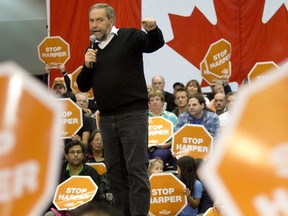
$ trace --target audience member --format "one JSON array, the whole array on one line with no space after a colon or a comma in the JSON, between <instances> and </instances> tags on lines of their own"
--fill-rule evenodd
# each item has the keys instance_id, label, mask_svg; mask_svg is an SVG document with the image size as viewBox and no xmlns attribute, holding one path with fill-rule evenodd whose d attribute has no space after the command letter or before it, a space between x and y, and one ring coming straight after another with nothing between
<instances>
[{"instance_id":1,"label":"audience member","mask_svg":"<svg viewBox=\"0 0 288 216\"><path fill-rule=\"evenodd\" d=\"M211 207L213 207L213 202L205 187L205 186L201 180L201 179L198 174L199 172L199 168L202 164L204 162L203 159L197 158L195 160L196 170L197 178L202 184L202 188L203 186L202 194L198 208L198 212L197 216L201 216L202 215Z\"/></svg>"},{"instance_id":2,"label":"audience member","mask_svg":"<svg viewBox=\"0 0 288 216\"><path fill-rule=\"evenodd\" d=\"M149 100L149 110L148 115L149 117L153 117L160 116L172 122L173 124L173 128L175 129L177 121L177 119L176 115L171 112L167 111L163 109L165 99L162 91L158 89L154 90L154 89L149 92L148 96ZM148 151L148 158L151 159L158 157L162 159L165 165L169 162L173 160L173 159L170 148L171 146L171 140L163 144L158 144L155 146L149 148Z\"/></svg>"},{"instance_id":3,"label":"audience member","mask_svg":"<svg viewBox=\"0 0 288 216\"><path fill-rule=\"evenodd\" d=\"M83 110L85 115L91 117L92 113L92 111L88 108L89 98L88 100L88 95L89 94L80 92L76 94L76 104Z\"/></svg>"},{"instance_id":4,"label":"audience member","mask_svg":"<svg viewBox=\"0 0 288 216\"><path fill-rule=\"evenodd\" d=\"M214 98L214 95L218 93L222 93L226 94L225 93L224 87L221 80L218 80L215 84L211 85L210 84L211 92L212 93L208 93L207 96L211 102Z\"/></svg>"},{"instance_id":5,"label":"audience member","mask_svg":"<svg viewBox=\"0 0 288 216\"><path fill-rule=\"evenodd\" d=\"M180 89L181 88L185 88L185 85L183 83L179 82L175 82L173 85L173 94L175 95L176 90Z\"/></svg>"},{"instance_id":6,"label":"audience member","mask_svg":"<svg viewBox=\"0 0 288 216\"><path fill-rule=\"evenodd\" d=\"M174 96L175 100L174 98L175 104L178 106L172 111L177 117L181 114L187 111L188 99L188 93L185 88L180 88L176 90L175 89Z\"/></svg>"},{"instance_id":7,"label":"audience member","mask_svg":"<svg viewBox=\"0 0 288 216\"><path fill-rule=\"evenodd\" d=\"M165 99L166 105L164 108L168 111L170 112L174 110L176 106L175 102L174 104L174 99L173 94L170 93L164 90L165 85L165 81L163 76L157 75L156 75L152 77L152 86L154 90L156 90L158 89L162 91Z\"/></svg>"},{"instance_id":8,"label":"audience member","mask_svg":"<svg viewBox=\"0 0 288 216\"><path fill-rule=\"evenodd\" d=\"M227 75L223 75L222 78L222 84L224 88L224 91L225 95L231 92L232 92L231 88L229 84L229 76Z\"/></svg>"},{"instance_id":9,"label":"audience member","mask_svg":"<svg viewBox=\"0 0 288 216\"><path fill-rule=\"evenodd\" d=\"M97 129L96 124L96 120L90 117L85 116L83 109L82 111L82 116L83 124L79 131L75 134L72 135L71 139L74 140L78 140L87 147L89 138L92 131ZM63 94L62 97L66 98L70 98L72 101L78 105L76 102L77 99L76 98L75 94L72 92L67 92ZM64 142L70 142L70 139L69 139Z\"/></svg>"},{"instance_id":10,"label":"audience member","mask_svg":"<svg viewBox=\"0 0 288 216\"><path fill-rule=\"evenodd\" d=\"M187 91L189 96L193 94L199 93L204 95L205 102L207 107L209 106L210 102L210 101L202 92L201 86L200 85L198 81L194 79L193 79L189 81L188 81L186 85L186 91Z\"/></svg>"},{"instance_id":11,"label":"audience member","mask_svg":"<svg viewBox=\"0 0 288 216\"><path fill-rule=\"evenodd\" d=\"M59 80L55 80L51 88L51 93L54 97L58 98L62 97L62 95L66 92L66 88L63 82Z\"/></svg>"},{"instance_id":12,"label":"audience member","mask_svg":"<svg viewBox=\"0 0 288 216\"><path fill-rule=\"evenodd\" d=\"M102 138L100 130L95 130L91 133L88 143L89 141L88 149L88 153L86 157L86 162L104 162L104 152L103 147Z\"/></svg>"},{"instance_id":13,"label":"audience member","mask_svg":"<svg viewBox=\"0 0 288 216\"><path fill-rule=\"evenodd\" d=\"M214 112L216 112L216 110L214 102L214 97L217 93L221 93L225 95L225 93L224 88L221 82L216 83L213 87L213 98L210 103L208 107Z\"/></svg>"},{"instance_id":14,"label":"audience member","mask_svg":"<svg viewBox=\"0 0 288 216\"><path fill-rule=\"evenodd\" d=\"M161 158L153 158L155 159L151 159L149 162L148 169L148 175L151 176L153 174L162 173L164 168L164 164Z\"/></svg>"},{"instance_id":15,"label":"audience member","mask_svg":"<svg viewBox=\"0 0 288 216\"><path fill-rule=\"evenodd\" d=\"M226 106L225 94L221 93L218 93L214 95L213 104L214 102L215 112L218 116L222 114L226 111L227 111Z\"/></svg>"},{"instance_id":16,"label":"audience member","mask_svg":"<svg viewBox=\"0 0 288 216\"><path fill-rule=\"evenodd\" d=\"M205 100L203 94L197 93L199 94L194 94L189 97L188 102L188 111L182 114L178 117L178 122L176 126L176 130L179 130L183 125L188 124L196 124L203 125L206 129L211 135L213 137L215 137L217 131L220 125L219 124L219 120L218 116L214 113L206 110Z\"/></svg>"},{"instance_id":17,"label":"audience member","mask_svg":"<svg viewBox=\"0 0 288 216\"><path fill-rule=\"evenodd\" d=\"M65 145L65 155L66 161L63 163L60 174L60 180L59 184L70 178L72 176L78 175L83 176L90 176L99 188L100 186L101 188L100 181L100 176L95 169L85 164L84 165L84 160L85 148L83 144L77 140L75 140L70 142ZM56 215L52 212L59 212L55 209L54 205L50 211L45 214L45 216ZM96 198L100 195L98 190L96 196L93 198L96 200L100 200ZM66 213L62 211L61 210L59 214L64 214Z\"/></svg>"},{"instance_id":18,"label":"audience member","mask_svg":"<svg viewBox=\"0 0 288 216\"><path fill-rule=\"evenodd\" d=\"M231 92L229 93L225 96L225 100L227 105L227 111L220 115L219 116L220 125L221 127L223 126L227 126L229 123L231 116L231 108L235 100L235 93Z\"/></svg>"},{"instance_id":19,"label":"audience member","mask_svg":"<svg viewBox=\"0 0 288 216\"><path fill-rule=\"evenodd\" d=\"M45 72L43 76L42 80L47 86L51 68L56 68L60 70L64 79L63 81L60 77L59 79L59 77L55 79L52 85L51 90L51 94L56 97L61 97L62 94L66 92L72 92L71 86L71 82L67 72L66 72L64 64L59 64L52 64L51 66L47 64L45 64Z\"/></svg>"},{"instance_id":20,"label":"audience member","mask_svg":"<svg viewBox=\"0 0 288 216\"><path fill-rule=\"evenodd\" d=\"M189 156L184 156L180 158L179 158L177 162L177 170L179 178L186 186L186 187L183 191L183 192L187 198L188 203L187 204L183 210L177 215L180 216L196 216L198 212L198 208L202 194L202 186L201 182L197 179L195 162L193 158Z\"/></svg>"}]
</instances>

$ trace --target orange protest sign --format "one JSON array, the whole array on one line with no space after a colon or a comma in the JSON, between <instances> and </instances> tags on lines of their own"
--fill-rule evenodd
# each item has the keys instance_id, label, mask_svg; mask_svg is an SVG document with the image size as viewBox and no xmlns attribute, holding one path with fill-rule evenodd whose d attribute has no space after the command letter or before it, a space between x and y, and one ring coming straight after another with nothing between
<instances>
[{"instance_id":1,"label":"orange protest sign","mask_svg":"<svg viewBox=\"0 0 288 216\"><path fill-rule=\"evenodd\" d=\"M169 215L174 216L181 212L184 207L185 207L187 203L187 199L182 190L187 187L174 175L171 173L162 173L160 174L155 174L151 175L150 180L150 213L156 216L161 215Z\"/></svg>"},{"instance_id":2,"label":"orange protest sign","mask_svg":"<svg viewBox=\"0 0 288 216\"><path fill-rule=\"evenodd\" d=\"M62 137L65 139L67 138L71 138L72 135L77 133L83 125L82 112L81 108L69 98L63 98L59 99L56 99L63 102L65 108L62 114L63 120L62 119L62 123L64 126L64 132Z\"/></svg>"},{"instance_id":3,"label":"orange protest sign","mask_svg":"<svg viewBox=\"0 0 288 216\"><path fill-rule=\"evenodd\" d=\"M10 216L19 215L40 215L47 207L47 198L53 195L52 192L57 184L58 175L57 171L60 162L59 151L63 151L60 147L59 137L62 131L60 121L63 108L52 99L43 84L31 77L31 74L27 72L12 62L0 63L0 145L0 156L1 160L0 165L0 215Z\"/></svg>"},{"instance_id":4,"label":"orange protest sign","mask_svg":"<svg viewBox=\"0 0 288 216\"><path fill-rule=\"evenodd\" d=\"M282 92L288 92L288 67L284 67L277 76L273 76L268 80L254 84L239 91L233 112L237 115L231 117L230 127L224 129L217 140L215 152L212 158L205 163L202 170L201 176L210 191L219 199L221 203L225 203L225 214L227 210L227 215L253 215L257 216L280 215L287 215L288 209L288 168L287 164L288 142L287 124L288 120L287 110L288 104L288 97L284 96ZM271 107L266 103L270 101L275 101Z\"/></svg>"},{"instance_id":5,"label":"orange protest sign","mask_svg":"<svg viewBox=\"0 0 288 216\"><path fill-rule=\"evenodd\" d=\"M229 42L224 39L220 39L220 40L210 45L210 46L203 60L200 64L200 69L203 79L210 85L211 85L215 84L217 80L222 80L222 79L224 75L230 77L231 75L231 63L230 59L231 55L231 45Z\"/></svg>"},{"instance_id":6,"label":"orange protest sign","mask_svg":"<svg viewBox=\"0 0 288 216\"><path fill-rule=\"evenodd\" d=\"M221 216L220 212L215 208L211 207L202 215L205 216Z\"/></svg>"},{"instance_id":7,"label":"orange protest sign","mask_svg":"<svg viewBox=\"0 0 288 216\"><path fill-rule=\"evenodd\" d=\"M88 165L92 167L97 171L99 175L101 175L107 172L106 165L103 163L85 163Z\"/></svg>"},{"instance_id":8,"label":"orange protest sign","mask_svg":"<svg viewBox=\"0 0 288 216\"><path fill-rule=\"evenodd\" d=\"M77 93L82 92L79 89L76 81L77 77L81 71L83 66L79 66L81 67L78 67L75 71L71 73L71 87L73 91L77 94ZM88 96L88 99L93 99L94 97L93 90L92 88L87 92Z\"/></svg>"},{"instance_id":9,"label":"orange protest sign","mask_svg":"<svg viewBox=\"0 0 288 216\"><path fill-rule=\"evenodd\" d=\"M70 56L70 47L68 43L63 39L59 36L54 36L52 37L45 37L43 41L38 45L38 55L40 60L44 63L48 64L48 65L53 67L53 65L58 64L64 64L69 60Z\"/></svg>"},{"instance_id":10,"label":"orange protest sign","mask_svg":"<svg viewBox=\"0 0 288 216\"><path fill-rule=\"evenodd\" d=\"M170 121L162 117L149 117L148 132L148 146L150 147L154 146L158 144L163 144L169 140L173 135L173 123Z\"/></svg>"},{"instance_id":11,"label":"orange protest sign","mask_svg":"<svg viewBox=\"0 0 288 216\"><path fill-rule=\"evenodd\" d=\"M273 73L277 73L280 71L278 65L277 65L272 61L268 62L257 62L250 71L247 76L249 84L251 84L252 81L258 82L262 82L269 79L276 74ZM271 73L266 73L270 71L274 71Z\"/></svg>"},{"instance_id":12,"label":"orange protest sign","mask_svg":"<svg viewBox=\"0 0 288 216\"><path fill-rule=\"evenodd\" d=\"M183 153L184 155L188 155L194 158L201 158L203 159L208 157L212 153L213 143L213 138L205 128L203 125L186 124L178 130L174 135L171 148L172 153L180 155Z\"/></svg>"},{"instance_id":13,"label":"orange protest sign","mask_svg":"<svg viewBox=\"0 0 288 216\"><path fill-rule=\"evenodd\" d=\"M98 187L95 183L90 176L72 176L70 178L58 185L54 196L53 201L54 204L58 210L72 210L92 200L96 193L98 189Z\"/></svg>"}]
</instances>

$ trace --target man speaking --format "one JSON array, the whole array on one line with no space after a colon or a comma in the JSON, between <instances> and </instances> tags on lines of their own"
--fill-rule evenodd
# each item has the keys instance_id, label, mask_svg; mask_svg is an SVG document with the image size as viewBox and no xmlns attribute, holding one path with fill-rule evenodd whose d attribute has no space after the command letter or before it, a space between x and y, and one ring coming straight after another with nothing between
<instances>
[{"instance_id":1,"label":"man speaking","mask_svg":"<svg viewBox=\"0 0 288 216\"><path fill-rule=\"evenodd\" d=\"M89 11L89 25L91 34L96 36L95 46L93 43L94 49L88 48L85 54L85 62L82 70L77 78L77 83L80 91L86 92L92 88L100 113L100 125L104 147L105 161L110 179L111 189L115 199L116 207L122 211L125 216L147 216L149 209L149 201L150 197L149 180L147 174L147 166L148 162L147 155L148 138L147 91L143 66L143 53L150 53L156 51L165 44L161 30L157 27L156 22L153 18L142 19L142 23L143 27L146 32L133 28L124 28L116 29L115 24L116 18L114 9L109 4L94 4Z\"/></svg>"}]
</instances>

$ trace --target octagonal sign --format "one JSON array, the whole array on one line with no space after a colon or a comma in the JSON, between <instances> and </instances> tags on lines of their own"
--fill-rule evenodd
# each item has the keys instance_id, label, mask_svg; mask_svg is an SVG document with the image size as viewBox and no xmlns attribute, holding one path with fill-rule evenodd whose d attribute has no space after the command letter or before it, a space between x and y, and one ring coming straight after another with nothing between
<instances>
[{"instance_id":1,"label":"octagonal sign","mask_svg":"<svg viewBox=\"0 0 288 216\"><path fill-rule=\"evenodd\" d=\"M42 62L47 64L52 67L57 64L64 64L69 60L70 56L70 47L68 43L63 39L59 36L54 36L52 37L45 37L43 41L38 45L38 54L39 58Z\"/></svg>"},{"instance_id":2,"label":"octagonal sign","mask_svg":"<svg viewBox=\"0 0 288 216\"><path fill-rule=\"evenodd\" d=\"M78 87L78 85L76 81L77 77L81 71L83 67L84 66L82 66L78 67L72 74L71 72L71 87L73 91L77 94L77 93L81 92ZM88 95L88 99L93 99L94 97L93 90L92 88L87 92L86 92Z\"/></svg>"},{"instance_id":3,"label":"octagonal sign","mask_svg":"<svg viewBox=\"0 0 288 216\"><path fill-rule=\"evenodd\" d=\"M99 175L102 175L107 172L107 169L105 163L101 162L102 163L96 162L87 162L86 164L90 166L96 170Z\"/></svg>"},{"instance_id":4,"label":"octagonal sign","mask_svg":"<svg viewBox=\"0 0 288 216\"><path fill-rule=\"evenodd\" d=\"M54 196L53 201L54 204L58 210L72 210L92 200L96 193L98 189L98 187L90 176L72 176L70 178L58 185Z\"/></svg>"},{"instance_id":5,"label":"octagonal sign","mask_svg":"<svg viewBox=\"0 0 288 216\"><path fill-rule=\"evenodd\" d=\"M210 156L212 152L213 146L213 138L203 125L185 124L175 133L172 142L171 150L177 157L181 157L183 155L188 155L194 158L199 158L204 159Z\"/></svg>"},{"instance_id":6,"label":"octagonal sign","mask_svg":"<svg viewBox=\"0 0 288 216\"><path fill-rule=\"evenodd\" d=\"M288 97L284 94L288 92L288 67L286 66L275 76L271 76L275 71L268 75L271 79L251 85L239 92L232 112L231 126L224 129L217 140L215 152L211 160L206 163L201 174L202 178L216 199L223 203L226 210L226 215L240 216L241 215L265 216L288 215L288 135L287 131L288 119ZM268 101L274 101L271 107Z\"/></svg>"},{"instance_id":7,"label":"octagonal sign","mask_svg":"<svg viewBox=\"0 0 288 216\"><path fill-rule=\"evenodd\" d=\"M187 199L182 190L187 187L174 175L171 173L162 173L160 174L155 174L151 175L150 180L150 213L155 216L164 215L169 215L174 216L181 212L187 203Z\"/></svg>"},{"instance_id":8,"label":"octagonal sign","mask_svg":"<svg viewBox=\"0 0 288 216\"><path fill-rule=\"evenodd\" d=\"M62 109L61 104L57 104L50 96L43 84L31 77L30 73L26 72L13 62L0 63L0 96L1 100L0 113L0 150L0 215L10 216L19 215L41 215L49 203L49 199L53 194L52 192L57 184L57 172L60 161L61 149L59 139L62 130L60 122Z\"/></svg>"},{"instance_id":9,"label":"octagonal sign","mask_svg":"<svg viewBox=\"0 0 288 216\"><path fill-rule=\"evenodd\" d=\"M202 215L205 216L221 216L220 212L216 209L218 208L212 207L211 207Z\"/></svg>"},{"instance_id":10,"label":"octagonal sign","mask_svg":"<svg viewBox=\"0 0 288 216\"><path fill-rule=\"evenodd\" d=\"M203 60L200 64L200 69L203 79L210 85L216 84L217 80L222 80L222 79L224 75L230 77L231 75L231 63L230 59L231 55L231 44L223 38L218 41L210 45L210 46Z\"/></svg>"},{"instance_id":11,"label":"octagonal sign","mask_svg":"<svg viewBox=\"0 0 288 216\"><path fill-rule=\"evenodd\" d=\"M272 61L268 61L270 62L257 62L250 71L247 76L249 85L251 85L252 80L253 81L258 82L263 82L264 80L268 80L273 76L280 71L279 66ZM269 71L274 71L271 73L269 73Z\"/></svg>"},{"instance_id":12,"label":"octagonal sign","mask_svg":"<svg viewBox=\"0 0 288 216\"><path fill-rule=\"evenodd\" d=\"M149 117L148 132L148 147L150 147L154 146L158 144L163 144L167 142L173 135L173 123L170 121L162 117Z\"/></svg>"},{"instance_id":13,"label":"octagonal sign","mask_svg":"<svg viewBox=\"0 0 288 216\"><path fill-rule=\"evenodd\" d=\"M56 99L63 102L65 108L62 114L63 120L62 118L62 123L64 127L64 132L62 136L64 139L69 138L71 138L72 135L77 133L81 128L83 125L82 111L80 107L69 98L59 98L61 99Z\"/></svg>"}]
</instances>

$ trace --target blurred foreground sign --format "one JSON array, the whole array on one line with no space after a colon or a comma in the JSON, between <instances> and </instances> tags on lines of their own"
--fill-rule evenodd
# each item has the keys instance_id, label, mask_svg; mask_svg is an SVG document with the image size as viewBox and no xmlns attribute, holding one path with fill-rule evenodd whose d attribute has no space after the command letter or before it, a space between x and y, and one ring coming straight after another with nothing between
<instances>
[{"instance_id":1,"label":"blurred foreground sign","mask_svg":"<svg viewBox=\"0 0 288 216\"><path fill-rule=\"evenodd\" d=\"M267 216L288 215L288 135L287 131L288 127L288 99L287 95L288 89L288 67L280 69L283 70L275 76L271 76L269 80L253 84L239 93L232 113L238 114L232 117L232 125L224 130L216 144L215 155L204 166L202 174L202 178L213 193L216 199L220 200L226 210L226 215L238 216L243 215Z\"/></svg>"},{"instance_id":2,"label":"blurred foreground sign","mask_svg":"<svg viewBox=\"0 0 288 216\"><path fill-rule=\"evenodd\" d=\"M58 179L56 170L60 162L60 150L59 139L61 131L60 116L62 109L51 97L46 88L17 65L11 62L0 64L0 147L0 215L10 216L19 215L41 215L42 211L47 207L50 198L51 198Z\"/></svg>"}]
</instances>

